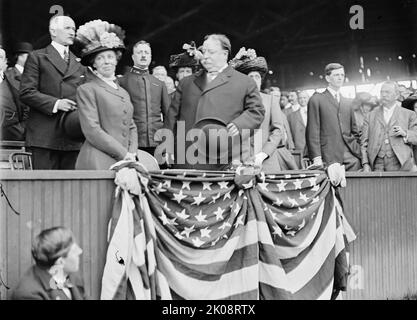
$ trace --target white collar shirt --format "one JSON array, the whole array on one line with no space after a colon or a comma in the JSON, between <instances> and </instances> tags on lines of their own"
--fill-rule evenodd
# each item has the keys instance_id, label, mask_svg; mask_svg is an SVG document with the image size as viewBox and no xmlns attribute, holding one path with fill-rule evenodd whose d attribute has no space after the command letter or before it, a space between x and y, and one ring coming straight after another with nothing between
<instances>
[{"instance_id":1,"label":"white collar shirt","mask_svg":"<svg viewBox=\"0 0 417 320\"><path fill-rule=\"evenodd\" d=\"M65 52L68 52L69 55L69 50L68 46L64 46L54 41L52 41L51 44L58 52L63 59L65 59Z\"/></svg>"},{"instance_id":2,"label":"white collar shirt","mask_svg":"<svg viewBox=\"0 0 417 320\"><path fill-rule=\"evenodd\" d=\"M21 73L19 74L23 74L24 68L25 67L20 66L22 65L16 64L15 63L15 68Z\"/></svg>"},{"instance_id":3,"label":"white collar shirt","mask_svg":"<svg viewBox=\"0 0 417 320\"><path fill-rule=\"evenodd\" d=\"M300 109L300 114L302 118L304 124L306 127L307 121L307 106L303 107L300 106L299 111Z\"/></svg>"},{"instance_id":4,"label":"white collar shirt","mask_svg":"<svg viewBox=\"0 0 417 320\"><path fill-rule=\"evenodd\" d=\"M332 95L336 100L339 104L340 102L340 97L341 99L340 91L336 91L330 87L327 87L327 89Z\"/></svg>"},{"instance_id":5,"label":"white collar shirt","mask_svg":"<svg viewBox=\"0 0 417 320\"><path fill-rule=\"evenodd\" d=\"M390 108L383 107L383 111L384 119L386 123L387 124L388 124L394 112L396 107L397 107L397 103L395 103L394 106L393 106Z\"/></svg>"}]
</instances>

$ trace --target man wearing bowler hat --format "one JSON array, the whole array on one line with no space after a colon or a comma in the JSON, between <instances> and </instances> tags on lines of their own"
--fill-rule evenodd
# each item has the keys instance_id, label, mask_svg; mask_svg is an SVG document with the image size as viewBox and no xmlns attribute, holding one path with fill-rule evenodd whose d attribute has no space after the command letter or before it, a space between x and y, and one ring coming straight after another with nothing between
<instances>
[{"instance_id":1,"label":"man wearing bowler hat","mask_svg":"<svg viewBox=\"0 0 417 320\"><path fill-rule=\"evenodd\" d=\"M28 54L34 50L31 44L27 42L19 42L16 46L14 52L15 65L7 69L5 73L10 84L15 104L17 108L16 113L20 124L24 130L26 121L28 117L29 107L21 102L19 96L19 91L21 79L24 69ZM24 140L24 133L20 139Z\"/></svg>"},{"instance_id":2,"label":"man wearing bowler hat","mask_svg":"<svg viewBox=\"0 0 417 320\"><path fill-rule=\"evenodd\" d=\"M259 128L264 118L265 111L258 88L253 80L229 66L228 61L231 51L231 45L229 40L225 35L217 34L206 35L201 51L203 55L201 62L204 69L190 76L183 78L179 83L167 115L165 124L174 134L178 133L176 144L177 153L173 163L178 167L205 169L205 163L197 167L188 160L186 151L191 145L193 141L179 141L180 134L177 129L183 129L186 137L187 132L194 128L195 124L204 119L215 118L220 119L225 123L229 137L239 137L244 129L254 130ZM239 161L243 162L250 157L250 153L243 150ZM167 159L173 159L173 155L168 155ZM180 148L181 144L185 144L185 148Z\"/></svg>"},{"instance_id":3,"label":"man wearing bowler hat","mask_svg":"<svg viewBox=\"0 0 417 320\"><path fill-rule=\"evenodd\" d=\"M74 139L65 128L65 118L69 116L75 123L74 129L80 130L75 97L77 88L85 82L87 70L68 48L74 43L75 35L75 23L69 16L55 16L50 20L49 29L52 42L47 47L34 51L29 54L22 77L20 88L20 95L21 101L30 107L26 128L26 144L32 153L34 169L74 169L77 156L81 146L81 140Z\"/></svg>"}]
</instances>

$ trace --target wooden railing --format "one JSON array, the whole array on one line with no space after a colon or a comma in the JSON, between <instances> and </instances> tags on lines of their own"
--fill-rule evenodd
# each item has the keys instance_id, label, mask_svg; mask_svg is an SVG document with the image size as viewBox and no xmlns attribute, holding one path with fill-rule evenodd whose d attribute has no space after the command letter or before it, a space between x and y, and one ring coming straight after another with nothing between
<instances>
[{"instance_id":1,"label":"wooden railing","mask_svg":"<svg viewBox=\"0 0 417 320\"><path fill-rule=\"evenodd\" d=\"M6 285L13 288L21 276L32 263L30 249L33 238L44 228L59 225L63 225L72 229L83 250L81 272L88 292L94 300L99 297L103 267L105 262L107 227L111 211L114 188L114 173L109 171L35 171L0 171L0 178L3 189L13 207L19 214L14 213L3 196L0 202L0 275ZM417 174L389 173L378 174L372 173L348 173L348 186L342 192L346 216L356 232L358 237L351 247L352 274L349 279L348 292L343 296L347 299L374 299L401 298L410 293L417 293ZM10 292L0 283L0 299L6 299Z\"/></svg>"}]
</instances>

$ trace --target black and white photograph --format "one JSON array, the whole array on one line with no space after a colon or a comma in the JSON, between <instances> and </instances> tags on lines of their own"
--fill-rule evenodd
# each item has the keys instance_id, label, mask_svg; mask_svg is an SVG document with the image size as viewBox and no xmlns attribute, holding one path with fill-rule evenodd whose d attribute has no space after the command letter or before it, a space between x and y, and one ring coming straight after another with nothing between
<instances>
[{"instance_id":1,"label":"black and white photograph","mask_svg":"<svg viewBox=\"0 0 417 320\"><path fill-rule=\"evenodd\" d=\"M417 0L117 0L0 0L0 300L139 300L143 301L163 300L163 304L150 305L155 318L170 319L241 317L248 319L269 316L259 300L417 300Z\"/></svg>"}]
</instances>

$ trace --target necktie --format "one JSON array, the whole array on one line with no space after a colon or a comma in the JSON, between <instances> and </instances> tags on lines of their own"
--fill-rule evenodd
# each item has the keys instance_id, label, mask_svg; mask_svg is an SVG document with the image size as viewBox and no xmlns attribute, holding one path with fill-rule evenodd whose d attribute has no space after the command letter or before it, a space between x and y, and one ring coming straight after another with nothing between
<instances>
[{"instance_id":1,"label":"necktie","mask_svg":"<svg viewBox=\"0 0 417 320\"><path fill-rule=\"evenodd\" d=\"M69 57L70 59L68 50L67 48L64 52L64 59L68 65L69 62Z\"/></svg>"},{"instance_id":2,"label":"necktie","mask_svg":"<svg viewBox=\"0 0 417 320\"><path fill-rule=\"evenodd\" d=\"M337 92L336 91L335 98L338 104L340 104L340 94L341 93Z\"/></svg>"}]
</instances>

